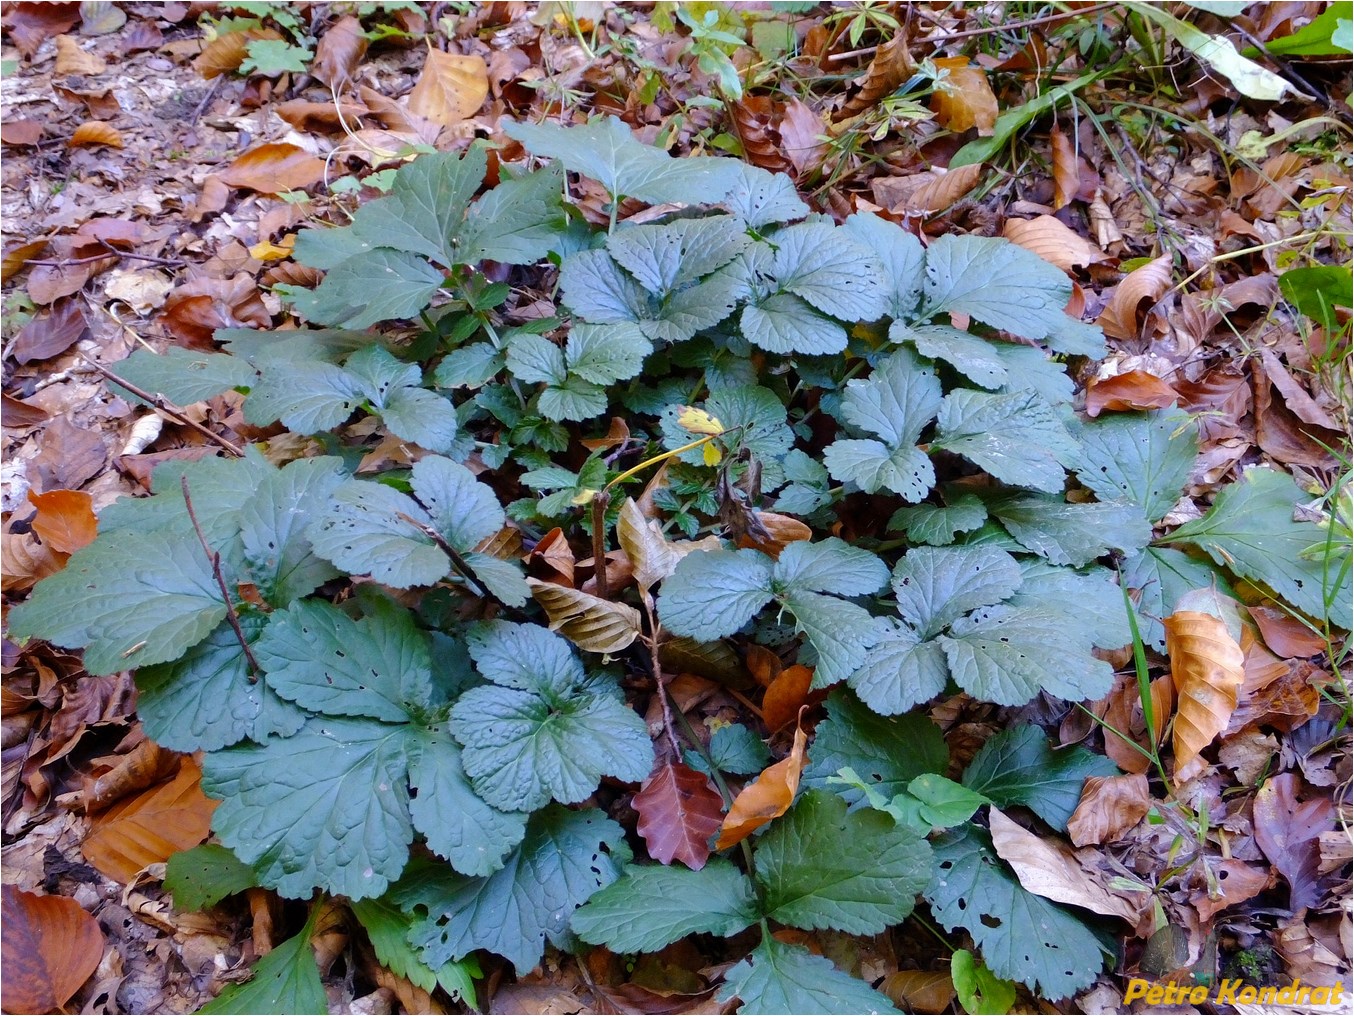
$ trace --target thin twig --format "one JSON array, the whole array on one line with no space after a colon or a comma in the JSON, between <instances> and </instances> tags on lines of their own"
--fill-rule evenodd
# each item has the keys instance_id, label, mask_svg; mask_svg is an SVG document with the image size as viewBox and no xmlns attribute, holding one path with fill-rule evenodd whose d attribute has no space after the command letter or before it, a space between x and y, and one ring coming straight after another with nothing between
<instances>
[{"instance_id":1,"label":"thin twig","mask_svg":"<svg viewBox=\"0 0 1354 1016\"><path fill-rule=\"evenodd\" d=\"M105 377L140 398L176 423L193 429L236 457L241 457L245 454L240 447L201 424L187 417L183 410L173 404L162 395L149 393L119 376L101 364L81 352L80 357L90 366Z\"/></svg>"},{"instance_id":2,"label":"thin twig","mask_svg":"<svg viewBox=\"0 0 1354 1016\"><path fill-rule=\"evenodd\" d=\"M416 519L404 512L396 512L397 518L413 526L430 539L449 557L476 596L482 599L491 599L507 607L478 580L462 556L437 529Z\"/></svg>"},{"instance_id":3,"label":"thin twig","mask_svg":"<svg viewBox=\"0 0 1354 1016\"><path fill-rule=\"evenodd\" d=\"M646 593L641 593L642 599L648 624L649 635L645 640L650 653L651 666L661 704L665 730L678 762L682 757L681 748L675 731L667 684L664 678L659 652L659 626L653 610L652 597Z\"/></svg>"},{"instance_id":4,"label":"thin twig","mask_svg":"<svg viewBox=\"0 0 1354 1016\"><path fill-rule=\"evenodd\" d=\"M605 514L609 499L609 494L605 489L595 495L592 501L592 542L596 595L603 599L609 599L609 584L607 572L607 561L605 543Z\"/></svg>"},{"instance_id":5,"label":"thin twig","mask_svg":"<svg viewBox=\"0 0 1354 1016\"><path fill-rule=\"evenodd\" d=\"M181 475L181 488L188 515L200 542L211 563L213 573L222 594L227 613L227 618L241 646L250 669L248 678L251 683L257 682L260 669L244 634L221 570L219 552L213 550L208 542L197 518L190 494L188 479L186 475Z\"/></svg>"},{"instance_id":6,"label":"thin twig","mask_svg":"<svg viewBox=\"0 0 1354 1016\"><path fill-rule=\"evenodd\" d=\"M28 260L23 263L28 266L64 268L77 266L115 258L122 258L146 262L167 267L176 268L183 267L185 262L178 259L168 259L118 250L104 241L100 241L107 252L78 258L55 260Z\"/></svg>"},{"instance_id":7,"label":"thin twig","mask_svg":"<svg viewBox=\"0 0 1354 1016\"><path fill-rule=\"evenodd\" d=\"M188 121L188 126L191 127L195 125L207 107L217 94L225 80L225 75L221 74L216 77L212 86L205 96L197 105Z\"/></svg>"}]
</instances>

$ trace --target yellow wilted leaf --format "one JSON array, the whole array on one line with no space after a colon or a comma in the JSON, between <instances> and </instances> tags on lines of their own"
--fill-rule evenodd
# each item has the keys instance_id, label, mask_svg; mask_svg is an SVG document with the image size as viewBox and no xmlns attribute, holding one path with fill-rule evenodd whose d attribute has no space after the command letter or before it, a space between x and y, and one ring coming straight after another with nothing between
<instances>
[{"instance_id":1,"label":"yellow wilted leaf","mask_svg":"<svg viewBox=\"0 0 1354 1016\"><path fill-rule=\"evenodd\" d=\"M703 448L702 455L705 465L710 466L718 465L722 459L722 452L714 443L707 443Z\"/></svg>"},{"instance_id":2,"label":"yellow wilted leaf","mask_svg":"<svg viewBox=\"0 0 1354 1016\"><path fill-rule=\"evenodd\" d=\"M451 125L463 121L477 113L487 97L489 88L487 65L481 57L452 54L430 48L422 71L408 98L408 109L417 115L444 125Z\"/></svg>"},{"instance_id":3,"label":"yellow wilted leaf","mask_svg":"<svg viewBox=\"0 0 1354 1016\"><path fill-rule=\"evenodd\" d=\"M991 136L998 114L998 103L982 68L970 65L966 57L935 58L934 64L946 73L937 79L931 100L931 107L941 125L959 133L976 126L980 136Z\"/></svg>"},{"instance_id":4,"label":"yellow wilted leaf","mask_svg":"<svg viewBox=\"0 0 1354 1016\"><path fill-rule=\"evenodd\" d=\"M583 488L571 498L571 504L578 506L590 504L595 498L600 491L590 488Z\"/></svg>"},{"instance_id":5,"label":"yellow wilted leaf","mask_svg":"<svg viewBox=\"0 0 1354 1016\"><path fill-rule=\"evenodd\" d=\"M1237 693L1244 679L1244 657L1241 647L1228 630L1225 622L1211 614L1194 611L1178 611L1164 621L1171 671L1178 698L1173 739L1177 773L1191 762L1226 728L1237 705Z\"/></svg>"},{"instance_id":6,"label":"yellow wilted leaf","mask_svg":"<svg viewBox=\"0 0 1354 1016\"><path fill-rule=\"evenodd\" d=\"M679 426L691 433L705 435L718 435L723 433L725 429L723 425L717 418L705 411L691 406L681 406L677 415L677 422Z\"/></svg>"},{"instance_id":7,"label":"yellow wilted leaf","mask_svg":"<svg viewBox=\"0 0 1354 1016\"><path fill-rule=\"evenodd\" d=\"M250 255L257 260L266 262L284 259L292 255L295 238L294 233L283 238L282 244L275 244L267 240L263 240L249 248Z\"/></svg>"},{"instance_id":8,"label":"yellow wilted leaf","mask_svg":"<svg viewBox=\"0 0 1354 1016\"><path fill-rule=\"evenodd\" d=\"M755 781L744 788L735 799L723 823L715 849L722 850L741 842L757 829L785 813L793 802L807 758L805 753L807 738L802 729L796 729L792 750L787 758L767 768Z\"/></svg>"}]
</instances>

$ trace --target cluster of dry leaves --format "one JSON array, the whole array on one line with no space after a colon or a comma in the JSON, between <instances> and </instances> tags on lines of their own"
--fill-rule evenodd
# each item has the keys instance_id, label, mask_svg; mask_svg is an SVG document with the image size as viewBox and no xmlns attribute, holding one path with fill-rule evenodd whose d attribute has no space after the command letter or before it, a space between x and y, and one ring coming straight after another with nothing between
<instances>
[{"instance_id":1,"label":"cluster of dry leaves","mask_svg":"<svg viewBox=\"0 0 1354 1016\"><path fill-rule=\"evenodd\" d=\"M1350 215L1349 142L1330 142L1332 118L1347 122L1348 68L1307 62L1300 80L1324 92L1278 104L1247 103L1189 61L1096 82L987 162L947 169L962 143L993 134L1000 113L1020 106L1075 69L1078 35L1059 34L1059 19L1003 32L1001 5L886 5L900 25L854 48L832 7L783 17L797 39L793 56L770 62L749 45L730 54L746 91L724 104L693 101L719 92L687 35L658 28L649 5L423 4L389 12L378 44L346 4L293 5L318 42L305 74L239 75L249 41L283 37L272 25L211 38L209 3L9 3L3 87L4 595L8 606L93 537L99 508L145 489L155 465L271 436L270 453L293 458L302 449L248 426L230 394L193 407L139 407L109 393L104 374L138 345L210 348L217 327L273 327L287 320L270 285L315 281L288 257L298 226L343 213L327 184L394 166L414 145L450 149L490 137L506 162L522 155L498 130L501 120L617 113L648 141L662 134L676 153L737 146L752 163L794 175L803 192L834 217L869 209L931 236L953 231L1005 236L1064 268L1077 284L1071 310L1104 326L1115 353L1082 378L1086 413L1179 405L1203 421L1203 450L1172 522L1187 521L1241 465L1269 460L1316 486L1332 481L1350 420L1339 339L1281 309L1276 275L1301 257L1338 262ZM933 707L958 768L1008 723L1034 720L1065 744L1086 742L1114 758L1126 775L1088 780L1067 841L1043 839L993 810L993 842L1031 890L1121 919L1125 952L1120 968L1076 1002L1083 1011L1118 1011L1122 977L1182 971L1323 984L1350 977L1349 740L1328 645L1285 612L1257 603L1230 628L1208 613L1182 612L1170 621L1170 660L1151 657L1151 731L1128 656L1112 693L1083 709L1049 701L1005 711L957 696ZM195 1009L298 924L271 894L256 890L205 915L177 913L159 886L166 857L205 838L214 803L201 794L195 760L161 751L139 731L131 676L88 677L75 654L3 641L4 1004L8 1011L162 1012ZM670 691L697 730L737 720L765 731L783 758L746 787L729 817L673 765L659 768L625 814L661 860L694 860L717 829L728 847L789 807L805 758L806 732L821 714L809 671L758 648L722 683L681 674ZM489 979L496 1012L715 1012L709 985L723 962L685 942L630 965L598 948L578 961L562 956L514 984ZM868 939L793 933L920 1012L952 1006L947 959L923 931ZM334 1011L375 1012L439 1004L354 953L339 923L316 935ZM1261 41L1291 34L1325 5L1289 1L1256 5L1232 26ZM523 552L536 581L574 587L575 552L557 531ZM944 83L922 104L891 101L923 65ZM589 216L605 222L605 192L582 180L571 194ZM1124 29L1109 4L1079 5L1111 34ZM1146 756L1159 751L1173 774L1161 783ZM869 526L843 512L840 536ZM664 727L657 699L647 717L656 736ZM1136 751L1096 721L1137 738ZM1187 824L1174 799L1205 820Z\"/></svg>"}]
</instances>

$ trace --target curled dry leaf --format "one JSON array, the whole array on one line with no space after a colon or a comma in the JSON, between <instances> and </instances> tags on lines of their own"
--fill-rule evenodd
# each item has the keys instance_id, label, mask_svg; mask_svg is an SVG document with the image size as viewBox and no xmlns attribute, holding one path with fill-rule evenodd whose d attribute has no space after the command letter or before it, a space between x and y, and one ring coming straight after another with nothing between
<instances>
[{"instance_id":1,"label":"curled dry leaf","mask_svg":"<svg viewBox=\"0 0 1354 1016\"><path fill-rule=\"evenodd\" d=\"M1244 679L1244 657L1241 647L1228 631L1226 623L1214 615L1197 611L1177 611L1164 621L1173 682L1178 699L1173 745L1177 769L1182 768L1195 759L1225 729L1237 705L1237 694Z\"/></svg>"},{"instance_id":2,"label":"curled dry leaf","mask_svg":"<svg viewBox=\"0 0 1354 1016\"><path fill-rule=\"evenodd\" d=\"M89 334L86 320L79 301L74 298L62 298L55 301L48 312L34 317L25 324L14 339L10 353L18 363L25 364L33 361L49 359L58 355Z\"/></svg>"},{"instance_id":3,"label":"curled dry leaf","mask_svg":"<svg viewBox=\"0 0 1354 1016\"><path fill-rule=\"evenodd\" d=\"M1064 208L1074 200L1080 187L1080 165L1073 145L1064 131L1055 123L1050 132L1052 152L1052 172L1054 184L1054 209Z\"/></svg>"},{"instance_id":4,"label":"curled dry leaf","mask_svg":"<svg viewBox=\"0 0 1354 1016\"><path fill-rule=\"evenodd\" d=\"M107 70L107 63L101 58L82 49L77 40L70 35L61 35L56 38L56 58L54 72L57 77L98 75Z\"/></svg>"},{"instance_id":5,"label":"curled dry leaf","mask_svg":"<svg viewBox=\"0 0 1354 1016\"><path fill-rule=\"evenodd\" d=\"M1047 899L1088 909L1103 915L1119 917L1136 926L1143 904L1112 893L1083 868L1073 853L1065 844L1036 836L1006 817L999 809L992 807L989 812L990 831L995 851L1011 866L1025 890Z\"/></svg>"},{"instance_id":6,"label":"curled dry leaf","mask_svg":"<svg viewBox=\"0 0 1354 1016\"><path fill-rule=\"evenodd\" d=\"M1265 606L1252 606L1247 609L1258 627L1266 645L1282 658L1310 657L1327 651L1326 639L1299 618L1284 610Z\"/></svg>"},{"instance_id":7,"label":"curled dry leaf","mask_svg":"<svg viewBox=\"0 0 1354 1016\"><path fill-rule=\"evenodd\" d=\"M823 117L800 99L794 97L786 103L779 125L779 131L783 149L798 176L802 178L820 168L829 152L826 140L828 129Z\"/></svg>"},{"instance_id":8,"label":"curled dry leaf","mask_svg":"<svg viewBox=\"0 0 1354 1016\"><path fill-rule=\"evenodd\" d=\"M1148 299L1154 304L1162 298L1172 285L1172 264L1170 255L1164 255L1135 269L1116 285L1106 306L1097 321L1108 337L1125 340L1135 340L1140 336L1141 326L1138 315L1141 303Z\"/></svg>"},{"instance_id":9,"label":"curled dry leaf","mask_svg":"<svg viewBox=\"0 0 1354 1016\"><path fill-rule=\"evenodd\" d=\"M95 121L89 121L78 126L72 134L68 142L69 147L86 147L103 146L121 149L125 146L121 133L106 123Z\"/></svg>"},{"instance_id":10,"label":"curled dry leaf","mask_svg":"<svg viewBox=\"0 0 1354 1016\"><path fill-rule=\"evenodd\" d=\"M1337 954L1338 939L1333 936L1318 937L1314 932L1317 922L1305 912L1300 911L1280 921L1274 937L1275 948L1283 960L1289 976L1301 979L1309 985L1331 985L1350 976L1347 961Z\"/></svg>"},{"instance_id":11,"label":"curled dry leaf","mask_svg":"<svg viewBox=\"0 0 1354 1016\"><path fill-rule=\"evenodd\" d=\"M787 757L764 770L755 781L744 788L735 799L723 822L715 849L722 850L741 842L757 829L785 813L793 802L807 758L806 753L807 736L802 729L796 729L792 749Z\"/></svg>"},{"instance_id":12,"label":"curled dry leaf","mask_svg":"<svg viewBox=\"0 0 1354 1016\"><path fill-rule=\"evenodd\" d=\"M629 605L608 600L564 586L529 578L532 595L547 613L551 630L563 635L580 648L591 652L616 654L631 645L641 632L641 618L639 612Z\"/></svg>"},{"instance_id":13,"label":"curled dry leaf","mask_svg":"<svg viewBox=\"0 0 1354 1016\"><path fill-rule=\"evenodd\" d=\"M66 1004L98 967L104 948L104 938L97 921L72 899L26 892L7 882L3 887L3 990L5 1011L11 1013L62 1013Z\"/></svg>"},{"instance_id":14,"label":"curled dry leaf","mask_svg":"<svg viewBox=\"0 0 1354 1016\"><path fill-rule=\"evenodd\" d=\"M790 516L772 512L758 512L752 513L761 526L761 533L752 528L748 533L741 535L737 542L740 548L755 548L776 559L789 543L810 540L813 531L802 522Z\"/></svg>"},{"instance_id":15,"label":"curled dry leaf","mask_svg":"<svg viewBox=\"0 0 1354 1016\"><path fill-rule=\"evenodd\" d=\"M71 554L92 542L97 533L97 518L93 512L91 495L85 491L65 490L54 490L39 494L29 491L28 500L36 507L37 512L31 524L33 530L44 544L61 553Z\"/></svg>"},{"instance_id":16,"label":"curled dry leaf","mask_svg":"<svg viewBox=\"0 0 1354 1016\"><path fill-rule=\"evenodd\" d=\"M1055 217L1048 215L1041 215L1029 220L1013 218L1008 219L1003 229L1003 236L1067 272L1073 269L1107 260L1108 256Z\"/></svg>"},{"instance_id":17,"label":"curled dry leaf","mask_svg":"<svg viewBox=\"0 0 1354 1016\"><path fill-rule=\"evenodd\" d=\"M796 168L782 150L780 132L772 126L773 112L770 98L765 96L745 96L738 101L729 104L731 120L748 162L775 173L787 173Z\"/></svg>"},{"instance_id":18,"label":"curled dry leaf","mask_svg":"<svg viewBox=\"0 0 1354 1016\"><path fill-rule=\"evenodd\" d=\"M937 79L931 99L931 109L936 113L938 122L949 130L960 133L976 127L979 136L991 136L998 114L998 103L984 72L981 68L971 65L966 57L942 57L933 59L934 64L945 72Z\"/></svg>"},{"instance_id":19,"label":"curled dry leaf","mask_svg":"<svg viewBox=\"0 0 1354 1016\"><path fill-rule=\"evenodd\" d=\"M888 975L879 986L879 990L903 1011L925 1014L940 1014L948 1011L956 996L956 992L950 973L946 971L901 970Z\"/></svg>"},{"instance_id":20,"label":"curled dry leaf","mask_svg":"<svg viewBox=\"0 0 1354 1016\"><path fill-rule=\"evenodd\" d=\"M1334 828L1336 819L1335 805L1330 797L1324 796L1302 801L1297 798L1302 783L1295 773L1284 773L1269 780L1256 794L1252 812L1255 840L1269 860L1290 885L1290 909L1294 911L1315 906L1325 894L1320 882L1320 835Z\"/></svg>"},{"instance_id":21,"label":"curled dry leaf","mask_svg":"<svg viewBox=\"0 0 1354 1016\"><path fill-rule=\"evenodd\" d=\"M368 40L358 19L351 15L346 15L328 28L317 44L315 56L310 65L310 73L319 80L332 88L337 88L352 79L361 60L367 51Z\"/></svg>"},{"instance_id":22,"label":"curled dry leaf","mask_svg":"<svg viewBox=\"0 0 1354 1016\"><path fill-rule=\"evenodd\" d=\"M699 541L668 541L657 522L646 518L636 502L628 498L622 507L617 524L617 539L630 562L635 580L640 589L646 593L654 585L671 575L680 560L689 553L717 549L722 545L717 537L706 537Z\"/></svg>"},{"instance_id":23,"label":"curled dry leaf","mask_svg":"<svg viewBox=\"0 0 1354 1016\"><path fill-rule=\"evenodd\" d=\"M1167 382L1143 370L1131 370L1106 379L1092 382L1088 387L1086 395L1086 414L1093 418L1105 411L1130 411L1168 408L1180 401L1180 396Z\"/></svg>"},{"instance_id":24,"label":"curled dry leaf","mask_svg":"<svg viewBox=\"0 0 1354 1016\"><path fill-rule=\"evenodd\" d=\"M444 52L430 48L425 64L415 85L408 98L408 109L416 115L444 125L460 123L477 113L488 95L488 70L483 58L476 56L463 56Z\"/></svg>"},{"instance_id":25,"label":"curled dry leaf","mask_svg":"<svg viewBox=\"0 0 1354 1016\"><path fill-rule=\"evenodd\" d=\"M762 703L763 719L769 731L774 733L795 720L808 695L812 681L813 668L797 664L780 671L772 680L766 690Z\"/></svg>"},{"instance_id":26,"label":"curled dry leaf","mask_svg":"<svg viewBox=\"0 0 1354 1016\"><path fill-rule=\"evenodd\" d=\"M544 564L550 571L557 575L563 584L572 586L574 582L576 559L574 553L560 527L556 527L542 537L526 558L529 566L537 562Z\"/></svg>"},{"instance_id":27,"label":"curled dry leaf","mask_svg":"<svg viewBox=\"0 0 1354 1016\"><path fill-rule=\"evenodd\" d=\"M723 801L718 792L711 787L707 777L681 762L660 764L645 781L631 803L639 816L636 829L645 841L651 857L665 865L680 860L695 871L703 868L710 854L710 840L721 826Z\"/></svg>"},{"instance_id":28,"label":"curled dry leaf","mask_svg":"<svg viewBox=\"0 0 1354 1016\"><path fill-rule=\"evenodd\" d=\"M323 178L325 171L325 162L296 145L283 142L261 144L245 152L217 176L229 186L253 190L261 193L272 194L309 187Z\"/></svg>"},{"instance_id":29,"label":"curled dry leaf","mask_svg":"<svg viewBox=\"0 0 1354 1016\"><path fill-rule=\"evenodd\" d=\"M1150 810L1151 804L1147 778L1143 773L1113 777L1088 777L1083 788L1082 797L1068 823L1068 833L1073 844L1078 847L1103 844L1115 841L1137 825Z\"/></svg>"},{"instance_id":30,"label":"curled dry leaf","mask_svg":"<svg viewBox=\"0 0 1354 1016\"><path fill-rule=\"evenodd\" d=\"M978 184L983 169L980 164L972 164L954 170L950 170L917 188L900 206L891 208L890 211L897 213L926 214L942 211L957 203Z\"/></svg>"},{"instance_id":31,"label":"curled dry leaf","mask_svg":"<svg viewBox=\"0 0 1354 1016\"><path fill-rule=\"evenodd\" d=\"M912 77L917 67L908 48L907 32L898 31L889 42L878 48L867 70L859 92L843 106L836 119L841 120L869 109Z\"/></svg>"}]
</instances>

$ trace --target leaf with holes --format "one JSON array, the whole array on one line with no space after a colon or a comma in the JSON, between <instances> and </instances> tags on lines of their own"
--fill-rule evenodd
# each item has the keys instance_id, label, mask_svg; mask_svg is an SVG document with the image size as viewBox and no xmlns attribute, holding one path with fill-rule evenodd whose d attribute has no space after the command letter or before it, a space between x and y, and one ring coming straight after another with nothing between
<instances>
[{"instance_id":1,"label":"leaf with holes","mask_svg":"<svg viewBox=\"0 0 1354 1016\"><path fill-rule=\"evenodd\" d=\"M988 510L1022 546L1057 565L1083 566L1115 549L1129 555L1143 548L1152 540L1151 526L1136 506L1127 502L1071 503L1059 495L1015 494L988 498Z\"/></svg>"},{"instance_id":2,"label":"leaf with holes","mask_svg":"<svg viewBox=\"0 0 1354 1016\"><path fill-rule=\"evenodd\" d=\"M1036 395L1024 393L989 393L957 388L945 398L940 410L936 439L931 447L945 449L966 457L1005 483L1055 493L1062 490L1065 480L1064 467L1074 463L1079 452L1078 443L1070 437L1050 405Z\"/></svg>"},{"instance_id":3,"label":"leaf with holes","mask_svg":"<svg viewBox=\"0 0 1354 1016\"><path fill-rule=\"evenodd\" d=\"M1077 432L1083 448L1082 462L1076 467L1079 481L1104 501L1125 499L1139 506L1149 522L1158 523L1175 503L1186 484L1198 450L1197 427L1186 414L1167 410L1144 414L1117 414L1081 425Z\"/></svg>"},{"instance_id":4,"label":"leaf with holes","mask_svg":"<svg viewBox=\"0 0 1354 1016\"><path fill-rule=\"evenodd\" d=\"M828 958L814 955L802 946L787 944L766 936L750 955L727 972L718 999L726 1004L736 998L741 1002L736 1012L740 1014L828 1013L854 1013L899 1014L887 998L862 981L841 971Z\"/></svg>"}]
</instances>

